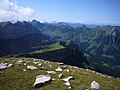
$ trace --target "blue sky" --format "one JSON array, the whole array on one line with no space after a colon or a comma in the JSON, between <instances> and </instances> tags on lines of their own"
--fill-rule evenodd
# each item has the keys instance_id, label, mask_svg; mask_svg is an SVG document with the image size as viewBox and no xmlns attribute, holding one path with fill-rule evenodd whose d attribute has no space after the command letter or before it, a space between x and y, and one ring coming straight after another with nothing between
<instances>
[{"instance_id":1,"label":"blue sky","mask_svg":"<svg viewBox=\"0 0 120 90\"><path fill-rule=\"evenodd\" d=\"M120 24L120 0L18 0L18 4L25 6L28 6L35 10L36 14L36 18L43 21L64 21L75 22L92 23L116 23Z\"/></svg>"},{"instance_id":2,"label":"blue sky","mask_svg":"<svg viewBox=\"0 0 120 90\"><path fill-rule=\"evenodd\" d=\"M58 21L73 22L90 23L101 23L116 24L120 24L120 0L16 0L17 4L18 5L24 7L29 7L34 10L35 14L34 15L34 19L36 19L42 21Z\"/></svg>"}]
</instances>

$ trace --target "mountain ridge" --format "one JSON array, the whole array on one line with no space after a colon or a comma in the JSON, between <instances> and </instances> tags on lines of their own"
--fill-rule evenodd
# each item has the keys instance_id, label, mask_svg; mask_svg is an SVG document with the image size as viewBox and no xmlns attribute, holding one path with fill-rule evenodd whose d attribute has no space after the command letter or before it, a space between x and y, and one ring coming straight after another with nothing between
<instances>
[{"instance_id":1,"label":"mountain ridge","mask_svg":"<svg viewBox=\"0 0 120 90\"><path fill-rule=\"evenodd\" d=\"M119 57L120 59L120 53L119 30L120 27L118 26L101 26L103 27L98 26L95 28L89 28L85 25L83 25L80 27L74 28L63 22L57 23L59 24L42 23L38 21L28 22L24 22L17 22L13 24L12 24L9 22L0 24L0 32L4 34L0 34L1 35L6 38L0 40L0 51L1 49L0 55L2 56L12 54L24 54L33 53L33 58L36 52L39 56L39 52L40 53L48 52L49 50L53 50L54 53L56 49L59 50L60 48L64 48L64 46L60 44L61 42L68 41L73 41L71 42L75 44L73 46L75 45L79 46L77 48L82 50L84 54L86 54L90 64L93 66L91 69L101 72L106 73L110 75L117 76L115 77L119 76L120 67L119 69L120 62ZM23 33L23 35L19 35L19 31L20 33L22 29ZM110 72L110 70L114 70L116 72L112 73ZM13 35L12 38L8 36L12 34ZM69 48L73 48L72 47L71 43L69 47ZM4 33L7 33L7 39ZM59 42L56 44L57 43L52 44L52 42ZM16 32L14 34L14 31L18 31ZM67 43L65 42L67 46ZM102 69L100 68L101 66L102 68ZM2 26L2 30L1 28Z\"/></svg>"},{"instance_id":2,"label":"mountain ridge","mask_svg":"<svg viewBox=\"0 0 120 90\"><path fill-rule=\"evenodd\" d=\"M117 53L116 55L119 54L120 50L119 43L120 45L120 36L119 38L120 32L120 26L114 26L108 25L102 26L98 26L94 28L89 28L85 25L83 25L79 27L75 28L71 28L71 30L68 25L68 24L66 25L67 24L66 23L60 27L58 28L56 28L57 24L57 22L54 26L53 24L51 29L50 25L51 27L51 24L49 24L47 28L39 28L39 30L43 33L48 35L54 38L54 39L58 39L55 37L59 37L58 40L70 40L74 41L74 43L78 44L79 47L84 50L90 53L99 57L99 58L101 57L104 61L106 58L109 63L108 59L112 59L112 56L111 58L109 57L113 54L111 53L110 52L112 52L113 52L113 51ZM107 55L108 50L107 52L108 49L110 50L109 52L108 54ZM105 55L102 55L102 53L105 53ZM63 28L65 29L63 31L62 28ZM116 57L114 54L113 57ZM64 28L64 26L65 24L66 26ZM107 50L106 47L108 47L108 48ZM116 60L118 59L116 58L115 58ZM66 27L67 27L69 28L65 28ZM32 22L31 23L32 25ZM96 48L93 48L94 47Z\"/></svg>"}]
</instances>

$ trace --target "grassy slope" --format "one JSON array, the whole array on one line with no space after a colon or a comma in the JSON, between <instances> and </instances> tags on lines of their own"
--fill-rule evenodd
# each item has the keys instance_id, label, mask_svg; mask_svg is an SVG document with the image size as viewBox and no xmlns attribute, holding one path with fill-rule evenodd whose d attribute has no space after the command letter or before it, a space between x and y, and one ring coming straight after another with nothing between
<instances>
[{"instance_id":1,"label":"grassy slope","mask_svg":"<svg viewBox=\"0 0 120 90\"><path fill-rule=\"evenodd\" d=\"M58 66L58 62L54 62L42 61L41 60L38 62L42 63L42 67L43 66L46 68L42 70L39 66L37 70L27 71L23 71L24 67L25 68L27 67L23 64L26 63L28 64L26 65L32 65L37 66L37 63L36 65L32 62L35 62L34 59L30 58L0 58L0 62L5 62L12 63L13 65L13 66L7 69L3 70L0 71L0 90L67 90L67 86L65 85L63 80L57 78L60 73L63 73L63 78L67 77L71 75L74 77L74 80L70 80L70 82L72 86L72 90L83 90L87 89L90 90L90 85L93 80L96 80L100 85L100 90L120 90L120 80L117 79L112 77L106 76L108 75L103 76L98 73L90 71L80 68L79 69L72 67L68 65L66 69L69 69L70 71L69 73L64 71L62 72L58 72L54 75L50 74L50 76L56 79L56 80L49 83L40 88L34 88L33 83L34 85L35 77L38 75L42 74L46 74L46 71L51 71L49 70L55 71L55 70ZM20 64L18 64L15 62L19 60L23 60L24 61ZM52 65L53 68L49 68L51 67L48 65Z\"/></svg>"},{"instance_id":2,"label":"grassy slope","mask_svg":"<svg viewBox=\"0 0 120 90\"><path fill-rule=\"evenodd\" d=\"M51 44L45 45L33 47L31 48L35 51L30 52L30 54L41 53L45 52L50 51L58 50L64 48L61 44L60 46L60 42L54 42ZM37 50L34 50L35 49Z\"/></svg>"}]
</instances>

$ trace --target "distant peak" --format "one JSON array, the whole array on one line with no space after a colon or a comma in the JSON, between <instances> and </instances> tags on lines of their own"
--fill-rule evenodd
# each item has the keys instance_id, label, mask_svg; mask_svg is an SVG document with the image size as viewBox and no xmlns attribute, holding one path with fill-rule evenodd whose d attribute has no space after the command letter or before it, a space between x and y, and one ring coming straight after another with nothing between
<instances>
[{"instance_id":1,"label":"distant peak","mask_svg":"<svg viewBox=\"0 0 120 90\"><path fill-rule=\"evenodd\" d=\"M79 27L84 30L88 30L89 28L84 24Z\"/></svg>"},{"instance_id":2,"label":"distant peak","mask_svg":"<svg viewBox=\"0 0 120 90\"><path fill-rule=\"evenodd\" d=\"M2 27L3 25L3 27L8 25L12 25L13 24L9 21L5 22L2 22L0 23Z\"/></svg>"},{"instance_id":3,"label":"distant peak","mask_svg":"<svg viewBox=\"0 0 120 90\"><path fill-rule=\"evenodd\" d=\"M34 19L34 20L31 21L35 23L40 23L40 21L38 21Z\"/></svg>"},{"instance_id":4,"label":"distant peak","mask_svg":"<svg viewBox=\"0 0 120 90\"><path fill-rule=\"evenodd\" d=\"M61 25L68 26L68 24L64 22L59 22L58 25Z\"/></svg>"},{"instance_id":5,"label":"distant peak","mask_svg":"<svg viewBox=\"0 0 120 90\"><path fill-rule=\"evenodd\" d=\"M88 27L84 24L80 26L83 27L87 28Z\"/></svg>"},{"instance_id":6,"label":"distant peak","mask_svg":"<svg viewBox=\"0 0 120 90\"><path fill-rule=\"evenodd\" d=\"M19 21L18 21L14 24L23 24Z\"/></svg>"},{"instance_id":7,"label":"distant peak","mask_svg":"<svg viewBox=\"0 0 120 90\"><path fill-rule=\"evenodd\" d=\"M98 26L97 24L96 28L100 28L99 24Z\"/></svg>"}]
</instances>

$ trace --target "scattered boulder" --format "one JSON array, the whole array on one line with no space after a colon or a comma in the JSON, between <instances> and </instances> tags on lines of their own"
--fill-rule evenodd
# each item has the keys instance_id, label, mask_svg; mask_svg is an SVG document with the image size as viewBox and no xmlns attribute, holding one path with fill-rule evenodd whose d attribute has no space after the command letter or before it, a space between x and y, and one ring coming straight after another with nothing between
<instances>
[{"instance_id":1,"label":"scattered boulder","mask_svg":"<svg viewBox=\"0 0 120 90\"><path fill-rule=\"evenodd\" d=\"M45 64L48 62L44 61L44 65Z\"/></svg>"},{"instance_id":2,"label":"scattered boulder","mask_svg":"<svg viewBox=\"0 0 120 90\"><path fill-rule=\"evenodd\" d=\"M34 70L38 68L34 66L33 66L27 66L28 71L29 70Z\"/></svg>"},{"instance_id":3,"label":"scattered boulder","mask_svg":"<svg viewBox=\"0 0 120 90\"><path fill-rule=\"evenodd\" d=\"M45 68L46 67L41 67L41 70L44 70Z\"/></svg>"},{"instance_id":4,"label":"scattered boulder","mask_svg":"<svg viewBox=\"0 0 120 90\"><path fill-rule=\"evenodd\" d=\"M113 78L110 76L108 76L108 78Z\"/></svg>"},{"instance_id":5,"label":"scattered boulder","mask_svg":"<svg viewBox=\"0 0 120 90\"><path fill-rule=\"evenodd\" d=\"M49 74L56 74L56 72L52 71L45 71Z\"/></svg>"},{"instance_id":6,"label":"scattered boulder","mask_svg":"<svg viewBox=\"0 0 120 90\"><path fill-rule=\"evenodd\" d=\"M38 64L40 62L33 62L34 64Z\"/></svg>"},{"instance_id":7,"label":"scattered boulder","mask_svg":"<svg viewBox=\"0 0 120 90\"><path fill-rule=\"evenodd\" d=\"M67 67L68 66L63 66L62 69L66 69Z\"/></svg>"},{"instance_id":8,"label":"scattered boulder","mask_svg":"<svg viewBox=\"0 0 120 90\"><path fill-rule=\"evenodd\" d=\"M26 71L26 69L23 69L23 71Z\"/></svg>"},{"instance_id":9,"label":"scattered boulder","mask_svg":"<svg viewBox=\"0 0 120 90\"><path fill-rule=\"evenodd\" d=\"M42 66L42 63L40 63L39 62L38 67Z\"/></svg>"},{"instance_id":10,"label":"scattered boulder","mask_svg":"<svg viewBox=\"0 0 120 90\"><path fill-rule=\"evenodd\" d=\"M8 64L7 68L8 67L10 67L14 65L12 64Z\"/></svg>"},{"instance_id":11,"label":"scattered boulder","mask_svg":"<svg viewBox=\"0 0 120 90\"><path fill-rule=\"evenodd\" d=\"M64 65L64 63L59 63L59 65Z\"/></svg>"},{"instance_id":12,"label":"scattered boulder","mask_svg":"<svg viewBox=\"0 0 120 90\"><path fill-rule=\"evenodd\" d=\"M70 84L68 80L66 83L63 83L67 86L70 86Z\"/></svg>"},{"instance_id":13,"label":"scattered boulder","mask_svg":"<svg viewBox=\"0 0 120 90\"><path fill-rule=\"evenodd\" d=\"M63 71L70 72L70 71L71 70L67 69Z\"/></svg>"},{"instance_id":14,"label":"scattered boulder","mask_svg":"<svg viewBox=\"0 0 120 90\"><path fill-rule=\"evenodd\" d=\"M69 87L67 88L70 89L72 88L70 82L69 81L70 79L74 79L73 76L69 76L68 78L62 79L66 82L64 84Z\"/></svg>"},{"instance_id":15,"label":"scattered boulder","mask_svg":"<svg viewBox=\"0 0 120 90\"><path fill-rule=\"evenodd\" d=\"M44 84L50 81L51 81L51 77L47 75L39 75L35 77L37 78L36 79L34 85L36 88L43 86Z\"/></svg>"},{"instance_id":16,"label":"scattered boulder","mask_svg":"<svg viewBox=\"0 0 120 90\"><path fill-rule=\"evenodd\" d=\"M0 70L8 68L7 67L8 63L1 63L0 66Z\"/></svg>"},{"instance_id":17,"label":"scattered boulder","mask_svg":"<svg viewBox=\"0 0 120 90\"><path fill-rule=\"evenodd\" d=\"M21 60L17 61L17 64L21 64L23 61L24 60Z\"/></svg>"},{"instance_id":18,"label":"scattered boulder","mask_svg":"<svg viewBox=\"0 0 120 90\"><path fill-rule=\"evenodd\" d=\"M63 75L62 73L58 75L58 76L60 80L63 76Z\"/></svg>"},{"instance_id":19,"label":"scattered boulder","mask_svg":"<svg viewBox=\"0 0 120 90\"><path fill-rule=\"evenodd\" d=\"M52 67L53 69L52 65L49 65L51 69Z\"/></svg>"},{"instance_id":20,"label":"scattered boulder","mask_svg":"<svg viewBox=\"0 0 120 90\"><path fill-rule=\"evenodd\" d=\"M62 79L67 82L71 79L74 79L73 76L69 76L68 78Z\"/></svg>"},{"instance_id":21,"label":"scattered boulder","mask_svg":"<svg viewBox=\"0 0 120 90\"><path fill-rule=\"evenodd\" d=\"M95 89L98 90L100 88L100 84L95 81L94 80L91 84L91 89Z\"/></svg>"},{"instance_id":22,"label":"scattered boulder","mask_svg":"<svg viewBox=\"0 0 120 90\"><path fill-rule=\"evenodd\" d=\"M24 63L25 66L28 64Z\"/></svg>"},{"instance_id":23,"label":"scattered boulder","mask_svg":"<svg viewBox=\"0 0 120 90\"><path fill-rule=\"evenodd\" d=\"M63 71L62 68L59 67L55 70L57 71L60 72L58 71Z\"/></svg>"},{"instance_id":24,"label":"scattered boulder","mask_svg":"<svg viewBox=\"0 0 120 90\"><path fill-rule=\"evenodd\" d=\"M23 61L24 60L20 60L16 62L22 63Z\"/></svg>"},{"instance_id":25,"label":"scattered boulder","mask_svg":"<svg viewBox=\"0 0 120 90\"><path fill-rule=\"evenodd\" d=\"M71 85L70 87L69 85L68 89L72 89Z\"/></svg>"},{"instance_id":26,"label":"scattered boulder","mask_svg":"<svg viewBox=\"0 0 120 90\"><path fill-rule=\"evenodd\" d=\"M8 68L12 66L13 64L4 63L0 63L0 70Z\"/></svg>"},{"instance_id":27,"label":"scattered boulder","mask_svg":"<svg viewBox=\"0 0 120 90\"><path fill-rule=\"evenodd\" d=\"M73 66L73 68L78 69L80 69L76 66Z\"/></svg>"},{"instance_id":28,"label":"scattered boulder","mask_svg":"<svg viewBox=\"0 0 120 90\"><path fill-rule=\"evenodd\" d=\"M57 79L53 78L52 78L53 81Z\"/></svg>"},{"instance_id":29,"label":"scattered boulder","mask_svg":"<svg viewBox=\"0 0 120 90\"><path fill-rule=\"evenodd\" d=\"M104 77L106 76L100 73L101 76Z\"/></svg>"}]
</instances>

